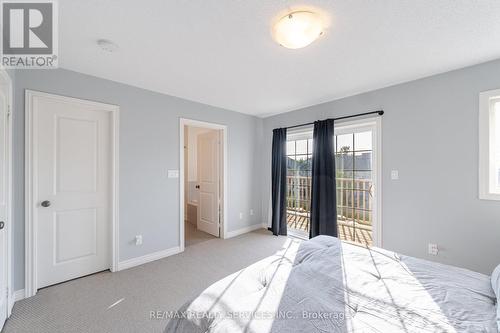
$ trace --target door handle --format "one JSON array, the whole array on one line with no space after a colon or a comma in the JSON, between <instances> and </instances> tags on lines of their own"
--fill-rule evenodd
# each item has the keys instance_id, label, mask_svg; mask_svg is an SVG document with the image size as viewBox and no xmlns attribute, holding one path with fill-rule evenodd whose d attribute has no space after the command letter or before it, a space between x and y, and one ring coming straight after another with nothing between
<instances>
[{"instance_id":1,"label":"door handle","mask_svg":"<svg viewBox=\"0 0 500 333\"><path fill-rule=\"evenodd\" d=\"M5 224L4 221L0 221L0 230L4 228Z\"/></svg>"},{"instance_id":2,"label":"door handle","mask_svg":"<svg viewBox=\"0 0 500 333\"><path fill-rule=\"evenodd\" d=\"M45 208L49 207L51 204L51 202L47 200L41 202L41 206Z\"/></svg>"},{"instance_id":3,"label":"door handle","mask_svg":"<svg viewBox=\"0 0 500 333\"><path fill-rule=\"evenodd\" d=\"M195 185L196 189L200 189L200 185L196 185L196 187Z\"/></svg>"}]
</instances>

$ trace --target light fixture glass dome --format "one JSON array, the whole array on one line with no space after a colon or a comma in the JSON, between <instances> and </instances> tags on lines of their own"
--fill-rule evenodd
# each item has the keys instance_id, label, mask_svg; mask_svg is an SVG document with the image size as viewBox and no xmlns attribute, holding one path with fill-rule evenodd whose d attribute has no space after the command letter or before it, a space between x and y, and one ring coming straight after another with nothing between
<instances>
[{"instance_id":1,"label":"light fixture glass dome","mask_svg":"<svg viewBox=\"0 0 500 333\"><path fill-rule=\"evenodd\" d=\"M275 23L273 27L273 35L276 41L281 45L287 48L294 49L302 48L310 44L315 40L323 33L324 23L320 15L309 11L295 11L284 16Z\"/></svg>"}]
</instances>

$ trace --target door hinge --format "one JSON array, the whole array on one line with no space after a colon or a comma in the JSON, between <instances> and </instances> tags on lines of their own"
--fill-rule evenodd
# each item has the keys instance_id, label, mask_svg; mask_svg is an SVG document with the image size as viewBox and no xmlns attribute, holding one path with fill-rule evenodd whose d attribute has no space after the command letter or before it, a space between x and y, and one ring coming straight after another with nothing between
<instances>
[{"instance_id":1,"label":"door hinge","mask_svg":"<svg viewBox=\"0 0 500 333\"><path fill-rule=\"evenodd\" d=\"M11 115L11 106L9 105L8 104L7 117L10 117Z\"/></svg>"}]
</instances>

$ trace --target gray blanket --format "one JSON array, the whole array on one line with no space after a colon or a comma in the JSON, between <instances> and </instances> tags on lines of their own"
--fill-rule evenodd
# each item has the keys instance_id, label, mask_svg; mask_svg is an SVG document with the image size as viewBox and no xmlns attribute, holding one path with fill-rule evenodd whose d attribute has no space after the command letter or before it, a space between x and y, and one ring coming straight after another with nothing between
<instances>
[{"instance_id":1,"label":"gray blanket","mask_svg":"<svg viewBox=\"0 0 500 333\"><path fill-rule=\"evenodd\" d=\"M165 332L225 332L229 333L242 332L382 332L497 332L495 295L492 290L488 276L467 270L401 255L377 248L368 249L344 243L333 237L320 236L305 242L288 240L284 248L276 254L252 265L215 283L182 309L168 324Z\"/></svg>"}]
</instances>

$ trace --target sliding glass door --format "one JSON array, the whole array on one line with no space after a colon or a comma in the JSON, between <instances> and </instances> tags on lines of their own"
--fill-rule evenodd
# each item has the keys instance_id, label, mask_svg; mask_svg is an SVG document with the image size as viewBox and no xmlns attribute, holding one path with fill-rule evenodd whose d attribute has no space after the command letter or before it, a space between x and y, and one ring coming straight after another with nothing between
<instances>
[{"instance_id":1,"label":"sliding glass door","mask_svg":"<svg viewBox=\"0 0 500 333\"><path fill-rule=\"evenodd\" d=\"M377 199L379 195L377 167L378 161L378 143L379 127L377 121L364 121L336 124L334 141L336 166L337 204L337 221L339 238L345 241L367 246L381 245L379 240L380 228L377 218L379 212ZM287 221L289 233L296 236L307 238L309 233L311 181L312 135L312 127L289 133L287 140Z\"/></svg>"}]
</instances>

